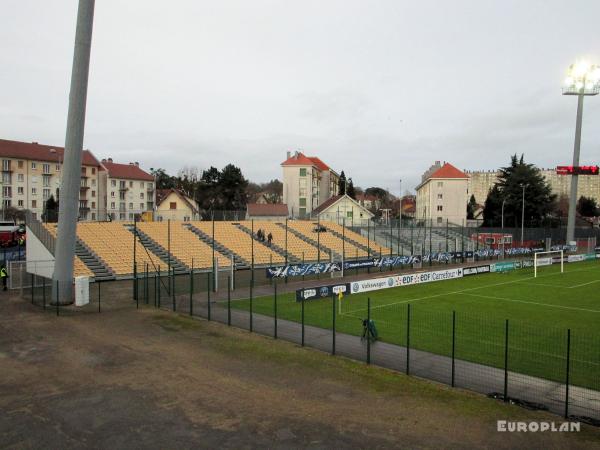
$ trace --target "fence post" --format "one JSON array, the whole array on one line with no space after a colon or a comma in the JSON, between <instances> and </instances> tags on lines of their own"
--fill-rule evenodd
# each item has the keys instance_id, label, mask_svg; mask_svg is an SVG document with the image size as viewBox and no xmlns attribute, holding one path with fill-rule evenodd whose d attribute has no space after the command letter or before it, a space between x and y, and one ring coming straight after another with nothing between
<instances>
[{"instance_id":1,"label":"fence post","mask_svg":"<svg viewBox=\"0 0 600 450\"><path fill-rule=\"evenodd\" d=\"M101 282L97 282L98 284L98 312L101 313Z\"/></svg>"},{"instance_id":2,"label":"fence post","mask_svg":"<svg viewBox=\"0 0 600 450\"><path fill-rule=\"evenodd\" d=\"M231 276L228 276L227 301L228 314L227 317L227 325L231 327Z\"/></svg>"},{"instance_id":3,"label":"fence post","mask_svg":"<svg viewBox=\"0 0 600 450\"><path fill-rule=\"evenodd\" d=\"M455 388L455 351L456 345L455 347L456 329L456 311L453 310L452 315L452 347L451 356L452 360L451 367L451 386Z\"/></svg>"},{"instance_id":4,"label":"fence post","mask_svg":"<svg viewBox=\"0 0 600 450\"><path fill-rule=\"evenodd\" d=\"M210 299L211 285L211 281L212 277L211 272L207 272L207 320L211 321L211 304Z\"/></svg>"},{"instance_id":5,"label":"fence post","mask_svg":"<svg viewBox=\"0 0 600 450\"><path fill-rule=\"evenodd\" d=\"M249 310L249 331L252 332L253 330L253 278L251 278L250 283L250 289Z\"/></svg>"},{"instance_id":6,"label":"fence post","mask_svg":"<svg viewBox=\"0 0 600 450\"><path fill-rule=\"evenodd\" d=\"M368 312L367 319L367 329L362 331L365 332L366 330L367 346L367 364L371 364L371 345L370 332L371 310L371 301L370 297L368 297L367 302L367 308Z\"/></svg>"},{"instance_id":7,"label":"fence post","mask_svg":"<svg viewBox=\"0 0 600 450\"><path fill-rule=\"evenodd\" d=\"M274 339L277 339L277 311L277 279L275 279L274 282L274 306L273 304L274 310Z\"/></svg>"},{"instance_id":8,"label":"fence post","mask_svg":"<svg viewBox=\"0 0 600 450\"><path fill-rule=\"evenodd\" d=\"M190 270L190 286L189 291L190 289L189 300L189 312L190 316L193 316L193 291L194 287L193 282L193 261L192 259L192 264Z\"/></svg>"},{"instance_id":9,"label":"fence post","mask_svg":"<svg viewBox=\"0 0 600 450\"><path fill-rule=\"evenodd\" d=\"M158 308L162 307L161 306L161 279L160 266L159 264L157 273L158 277Z\"/></svg>"},{"instance_id":10,"label":"fence post","mask_svg":"<svg viewBox=\"0 0 600 450\"><path fill-rule=\"evenodd\" d=\"M42 292L43 296L43 310L47 309L46 308L46 300L45 283L45 278L43 278Z\"/></svg>"},{"instance_id":11,"label":"fence post","mask_svg":"<svg viewBox=\"0 0 600 450\"><path fill-rule=\"evenodd\" d=\"M508 345L509 339L508 335L509 331L509 321L510 320L506 319L505 324L505 344L504 367L504 402L508 402Z\"/></svg>"},{"instance_id":12,"label":"fence post","mask_svg":"<svg viewBox=\"0 0 600 450\"><path fill-rule=\"evenodd\" d=\"M336 311L335 296L332 292L332 346L332 355L336 355Z\"/></svg>"},{"instance_id":13,"label":"fence post","mask_svg":"<svg viewBox=\"0 0 600 450\"><path fill-rule=\"evenodd\" d=\"M172 309L174 313L176 311L176 307L175 288L175 269L173 266L171 269L171 281L172 279L171 287L172 305Z\"/></svg>"},{"instance_id":14,"label":"fence post","mask_svg":"<svg viewBox=\"0 0 600 450\"><path fill-rule=\"evenodd\" d=\"M59 316L60 305L59 298L59 284L57 279L56 286L56 290L57 294L56 299L56 315Z\"/></svg>"},{"instance_id":15,"label":"fence post","mask_svg":"<svg viewBox=\"0 0 600 450\"><path fill-rule=\"evenodd\" d=\"M301 346L304 347L305 343L305 303L304 299L301 299Z\"/></svg>"},{"instance_id":16,"label":"fence post","mask_svg":"<svg viewBox=\"0 0 600 450\"><path fill-rule=\"evenodd\" d=\"M570 351L571 335L571 331L569 328L567 331L567 342L566 365L566 369L565 392L565 410L564 417L567 418L569 417L569 395L570 373Z\"/></svg>"},{"instance_id":17,"label":"fence post","mask_svg":"<svg viewBox=\"0 0 600 450\"><path fill-rule=\"evenodd\" d=\"M406 348L406 374L409 375L410 373L410 328L411 310L411 306L409 302L407 305L407 334L406 339L407 337Z\"/></svg>"},{"instance_id":18,"label":"fence post","mask_svg":"<svg viewBox=\"0 0 600 450\"><path fill-rule=\"evenodd\" d=\"M32 272L31 277L31 303L34 304L34 288L35 280L35 276Z\"/></svg>"},{"instance_id":19,"label":"fence post","mask_svg":"<svg viewBox=\"0 0 600 450\"><path fill-rule=\"evenodd\" d=\"M145 303L146 305L149 304L149 266L147 262L145 265Z\"/></svg>"}]
</instances>

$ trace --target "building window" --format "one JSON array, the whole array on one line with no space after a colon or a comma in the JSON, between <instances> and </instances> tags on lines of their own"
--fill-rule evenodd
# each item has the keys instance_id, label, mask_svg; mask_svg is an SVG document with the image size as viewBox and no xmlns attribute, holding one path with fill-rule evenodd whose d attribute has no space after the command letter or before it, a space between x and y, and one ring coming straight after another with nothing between
<instances>
[{"instance_id":1,"label":"building window","mask_svg":"<svg viewBox=\"0 0 600 450\"><path fill-rule=\"evenodd\" d=\"M32 208L37 208L37 200L32 200L31 203Z\"/></svg>"},{"instance_id":2,"label":"building window","mask_svg":"<svg viewBox=\"0 0 600 450\"><path fill-rule=\"evenodd\" d=\"M352 218L353 216L353 211L347 211L347 218Z\"/></svg>"},{"instance_id":3,"label":"building window","mask_svg":"<svg viewBox=\"0 0 600 450\"><path fill-rule=\"evenodd\" d=\"M91 186L94 187L96 186L96 180L94 179L92 179Z\"/></svg>"},{"instance_id":4,"label":"building window","mask_svg":"<svg viewBox=\"0 0 600 450\"><path fill-rule=\"evenodd\" d=\"M114 180L111 180L111 185L112 187L116 187L116 180L112 179Z\"/></svg>"},{"instance_id":5,"label":"building window","mask_svg":"<svg viewBox=\"0 0 600 450\"><path fill-rule=\"evenodd\" d=\"M7 171L11 170L11 160L5 160L7 159L3 160L3 170Z\"/></svg>"},{"instance_id":6,"label":"building window","mask_svg":"<svg viewBox=\"0 0 600 450\"><path fill-rule=\"evenodd\" d=\"M140 182L140 186L142 189L146 186L144 186L145 183L144 182Z\"/></svg>"},{"instance_id":7,"label":"building window","mask_svg":"<svg viewBox=\"0 0 600 450\"><path fill-rule=\"evenodd\" d=\"M115 202L111 202L111 209L115 209Z\"/></svg>"},{"instance_id":8,"label":"building window","mask_svg":"<svg viewBox=\"0 0 600 450\"><path fill-rule=\"evenodd\" d=\"M43 189L43 199L46 200L50 197L50 189Z\"/></svg>"},{"instance_id":9,"label":"building window","mask_svg":"<svg viewBox=\"0 0 600 450\"><path fill-rule=\"evenodd\" d=\"M304 179L300 179L299 184L299 197L307 197L307 182L306 178L302 178Z\"/></svg>"},{"instance_id":10,"label":"building window","mask_svg":"<svg viewBox=\"0 0 600 450\"><path fill-rule=\"evenodd\" d=\"M125 200L125 192L120 192L119 195L120 200Z\"/></svg>"},{"instance_id":11,"label":"building window","mask_svg":"<svg viewBox=\"0 0 600 450\"><path fill-rule=\"evenodd\" d=\"M38 194L37 193L37 190L34 186L31 190L31 194L34 195Z\"/></svg>"},{"instance_id":12,"label":"building window","mask_svg":"<svg viewBox=\"0 0 600 450\"><path fill-rule=\"evenodd\" d=\"M18 187L17 190L18 194L20 195L24 195L24 187Z\"/></svg>"},{"instance_id":13,"label":"building window","mask_svg":"<svg viewBox=\"0 0 600 450\"><path fill-rule=\"evenodd\" d=\"M143 212L144 208L144 203L140 203L140 210L142 210Z\"/></svg>"},{"instance_id":14,"label":"building window","mask_svg":"<svg viewBox=\"0 0 600 450\"><path fill-rule=\"evenodd\" d=\"M96 207L96 203L95 202L91 202L91 208L95 208Z\"/></svg>"},{"instance_id":15,"label":"building window","mask_svg":"<svg viewBox=\"0 0 600 450\"><path fill-rule=\"evenodd\" d=\"M142 192L140 192L140 199L144 199L144 193Z\"/></svg>"},{"instance_id":16,"label":"building window","mask_svg":"<svg viewBox=\"0 0 600 450\"><path fill-rule=\"evenodd\" d=\"M24 174L17 174L17 181L20 182L24 182Z\"/></svg>"},{"instance_id":17,"label":"building window","mask_svg":"<svg viewBox=\"0 0 600 450\"><path fill-rule=\"evenodd\" d=\"M443 195L442 193L438 193L437 196L437 197L439 200L443 199Z\"/></svg>"},{"instance_id":18,"label":"building window","mask_svg":"<svg viewBox=\"0 0 600 450\"><path fill-rule=\"evenodd\" d=\"M21 160L19 160L18 163L18 168L21 168L19 169L23 168L24 164L25 163Z\"/></svg>"},{"instance_id":19,"label":"building window","mask_svg":"<svg viewBox=\"0 0 600 450\"><path fill-rule=\"evenodd\" d=\"M91 214L91 219L94 220L96 220L96 214L94 213Z\"/></svg>"},{"instance_id":20,"label":"building window","mask_svg":"<svg viewBox=\"0 0 600 450\"><path fill-rule=\"evenodd\" d=\"M84 177L86 174L86 169L87 168L83 167L81 169L81 173Z\"/></svg>"},{"instance_id":21,"label":"building window","mask_svg":"<svg viewBox=\"0 0 600 450\"><path fill-rule=\"evenodd\" d=\"M125 220L126 214L124 213L120 213L119 217L121 221L122 220Z\"/></svg>"},{"instance_id":22,"label":"building window","mask_svg":"<svg viewBox=\"0 0 600 450\"><path fill-rule=\"evenodd\" d=\"M133 181L130 181L129 183L129 187L132 188L133 188Z\"/></svg>"},{"instance_id":23,"label":"building window","mask_svg":"<svg viewBox=\"0 0 600 450\"><path fill-rule=\"evenodd\" d=\"M111 197L114 198L115 196L115 192L113 191L111 191Z\"/></svg>"},{"instance_id":24,"label":"building window","mask_svg":"<svg viewBox=\"0 0 600 450\"><path fill-rule=\"evenodd\" d=\"M91 168L91 172L93 176L94 174L95 176L96 170L95 168Z\"/></svg>"},{"instance_id":25,"label":"building window","mask_svg":"<svg viewBox=\"0 0 600 450\"><path fill-rule=\"evenodd\" d=\"M133 203L130 202L129 205L129 209L133 209Z\"/></svg>"},{"instance_id":26,"label":"building window","mask_svg":"<svg viewBox=\"0 0 600 450\"><path fill-rule=\"evenodd\" d=\"M443 186L443 182L440 181L438 182L437 183L438 188L442 188Z\"/></svg>"},{"instance_id":27,"label":"building window","mask_svg":"<svg viewBox=\"0 0 600 450\"><path fill-rule=\"evenodd\" d=\"M51 178L50 176L43 176L43 185L44 187L48 187L50 186L50 182Z\"/></svg>"},{"instance_id":28,"label":"building window","mask_svg":"<svg viewBox=\"0 0 600 450\"><path fill-rule=\"evenodd\" d=\"M96 195L96 191L92 190L91 193L91 197L95 197Z\"/></svg>"},{"instance_id":29,"label":"building window","mask_svg":"<svg viewBox=\"0 0 600 450\"><path fill-rule=\"evenodd\" d=\"M185 215L183 220L186 221L184 222L190 221L190 217L186 216Z\"/></svg>"},{"instance_id":30,"label":"building window","mask_svg":"<svg viewBox=\"0 0 600 450\"><path fill-rule=\"evenodd\" d=\"M57 164L55 166L55 171L58 172L60 171L60 166L61 165Z\"/></svg>"},{"instance_id":31,"label":"building window","mask_svg":"<svg viewBox=\"0 0 600 450\"><path fill-rule=\"evenodd\" d=\"M307 174L307 169L305 168L300 168L300 175L301 177L305 177Z\"/></svg>"},{"instance_id":32,"label":"building window","mask_svg":"<svg viewBox=\"0 0 600 450\"><path fill-rule=\"evenodd\" d=\"M299 208L299 215L302 217L306 215L306 208Z\"/></svg>"},{"instance_id":33,"label":"building window","mask_svg":"<svg viewBox=\"0 0 600 450\"><path fill-rule=\"evenodd\" d=\"M306 198L300 198L299 201L299 205L302 206L306 206Z\"/></svg>"},{"instance_id":34,"label":"building window","mask_svg":"<svg viewBox=\"0 0 600 450\"><path fill-rule=\"evenodd\" d=\"M3 172L2 175L2 183L5 184L11 184L11 173L9 172Z\"/></svg>"},{"instance_id":35,"label":"building window","mask_svg":"<svg viewBox=\"0 0 600 450\"><path fill-rule=\"evenodd\" d=\"M3 203L4 208L8 208L11 207L11 200L7 199L5 199L4 198Z\"/></svg>"},{"instance_id":36,"label":"building window","mask_svg":"<svg viewBox=\"0 0 600 450\"><path fill-rule=\"evenodd\" d=\"M32 170L36 170L37 165L35 164L37 163L33 162L31 164L31 168Z\"/></svg>"},{"instance_id":37,"label":"building window","mask_svg":"<svg viewBox=\"0 0 600 450\"><path fill-rule=\"evenodd\" d=\"M150 190L153 188L153 183L149 182L147 186L147 189Z\"/></svg>"},{"instance_id":38,"label":"building window","mask_svg":"<svg viewBox=\"0 0 600 450\"><path fill-rule=\"evenodd\" d=\"M441 211L443 210L443 206L441 205L437 205L437 211Z\"/></svg>"},{"instance_id":39,"label":"building window","mask_svg":"<svg viewBox=\"0 0 600 450\"><path fill-rule=\"evenodd\" d=\"M443 218L441 217L437 217L437 223L440 224L443 222Z\"/></svg>"},{"instance_id":40,"label":"building window","mask_svg":"<svg viewBox=\"0 0 600 450\"><path fill-rule=\"evenodd\" d=\"M45 174L49 174L50 172L50 164L45 163L43 164L42 165L42 172Z\"/></svg>"},{"instance_id":41,"label":"building window","mask_svg":"<svg viewBox=\"0 0 600 450\"><path fill-rule=\"evenodd\" d=\"M24 203L24 201L22 200L18 200L18 205L19 207L23 207Z\"/></svg>"},{"instance_id":42,"label":"building window","mask_svg":"<svg viewBox=\"0 0 600 450\"><path fill-rule=\"evenodd\" d=\"M176 210L177 208L177 203L175 202L170 202L170 209L172 210Z\"/></svg>"}]
</instances>

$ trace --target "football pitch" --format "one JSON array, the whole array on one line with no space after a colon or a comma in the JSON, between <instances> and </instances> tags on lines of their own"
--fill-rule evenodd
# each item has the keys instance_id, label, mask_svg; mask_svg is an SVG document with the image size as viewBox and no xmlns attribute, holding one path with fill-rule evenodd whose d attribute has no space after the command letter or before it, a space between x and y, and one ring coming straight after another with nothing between
<instances>
[{"instance_id":1,"label":"football pitch","mask_svg":"<svg viewBox=\"0 0 600 450\"><path fill-rule=\"evenodd\" d=\"M560 264L539 268L537 278L533 278L533 267L502 273L492 273L449 280L380 290L345 296L341 299L331 297L304 302L304 321L306 325L331 329L335 320L336 332L362 335L362 320L370 316L377 328L379 341L405 346L445 356L450 356L454 350L455 358L500 368L504 367L507 348L509 370L564 383L568 348L571 383L600 391L600 261L565 263L564 273L560 273ZM301 322L303 309L293 293L275 295L252 299L252 313L273 316L276 310L278 319ZM250 309L250 299L234 301L232 307L246 310Z\"/></svg>"}]
</instances>

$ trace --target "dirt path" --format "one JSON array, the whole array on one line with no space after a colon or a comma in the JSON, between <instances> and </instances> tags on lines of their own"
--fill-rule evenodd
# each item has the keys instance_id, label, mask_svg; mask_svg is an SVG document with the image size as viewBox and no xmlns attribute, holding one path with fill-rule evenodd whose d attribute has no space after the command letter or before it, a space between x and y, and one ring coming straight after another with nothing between
<instances>
[{"instance_id":1,"label":"dirt path","mask_svg":"<svg viewBox=\"0 0 600 450\"><path fill-rule=\"evenodd\" d=\"M5 448L199 448L391 448L395 447L426 448L600 448L600 430L584 426L581 433L497 433L497 419L526 420L538 419L561 422L559 417L509 406L479 396L313 351L227 327L151 309L125 309L57 318L17 299L0 298L0 447Z\"/></svg>"}]
</instances>

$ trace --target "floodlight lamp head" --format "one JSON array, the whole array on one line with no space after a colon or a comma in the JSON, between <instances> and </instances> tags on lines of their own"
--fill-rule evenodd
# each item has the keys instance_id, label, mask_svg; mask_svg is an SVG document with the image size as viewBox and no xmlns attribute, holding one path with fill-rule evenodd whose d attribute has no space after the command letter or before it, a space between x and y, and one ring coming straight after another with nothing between
<instances>
[{"instance_id":1,"label":"floodlight lamp head","mask_svg":"<svg viewBox=\"0 0 600 450\"><path fill-rule=\"evenodd\" d=\"M600 91L600 66L592 64L587 60L582 59L569 66L563 88L563 95L597 95Z\"/></svg>"}]
</instances>

